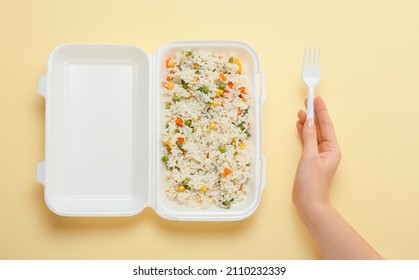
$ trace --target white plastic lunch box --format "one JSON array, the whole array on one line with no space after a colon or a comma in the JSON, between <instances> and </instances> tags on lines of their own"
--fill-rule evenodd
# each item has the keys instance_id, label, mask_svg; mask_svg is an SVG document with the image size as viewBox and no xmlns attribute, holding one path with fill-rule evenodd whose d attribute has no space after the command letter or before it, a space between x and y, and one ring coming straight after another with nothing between
<instances>
[{"instance_id":1,"label":"white plastic lunch box","mask_svg":"<svg viewBox=\"0 0 419 280\"><path fill-rule=\"evenodd\" d=\"M234 41L183 41L166 44L150 55L138 47L126 45L82 44L67 44L57 47L49 56L47 73L39 78L38 91L46 100L45 133L45 160L37 165L37 181L44 185L46 204L51 211L61 216L128 216L137 214L147 207L152 207L157 214L166 219L189 221L228 221L244 219L253 213L258 206L265 186L266 167L262 149L262 108L265 98L265 78L255 51L245 43ZM188 208L168 199L165 194L166 168L162 162L161 131L164 127L164 105L161 101L162 82L165 77L165 59L184 49L208 51L228 54L233 53L242 60L244 73L248 77L251 88L249 92L254 94L250 112L254 114L254 123L251 128L250 149L252 156L252 170L247 200L233 205L230 210L214 207L207 209Z\"/></svg>"}]
</instances>

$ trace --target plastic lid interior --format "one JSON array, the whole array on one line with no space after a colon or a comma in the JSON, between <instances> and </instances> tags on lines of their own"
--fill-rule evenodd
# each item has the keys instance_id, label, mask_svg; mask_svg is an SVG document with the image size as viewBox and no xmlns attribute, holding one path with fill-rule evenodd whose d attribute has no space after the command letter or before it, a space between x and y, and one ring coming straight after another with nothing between
<instances>
[{"instance_id":1,"label":"plastic lid interior","mask_svg":"<svg viewBox=\"0 0 419 280\"><path fill-rule=\"evenodd\" d=\"M61 215L84 215L88 216L133 215L144 209L147 201L148 169L148 133L150 60L148 55L138 47L119 45L64 45L57 48L50 57L49 61L47 106L48 139L46 196L49 209Z\"/></svg>"}]
</instances>

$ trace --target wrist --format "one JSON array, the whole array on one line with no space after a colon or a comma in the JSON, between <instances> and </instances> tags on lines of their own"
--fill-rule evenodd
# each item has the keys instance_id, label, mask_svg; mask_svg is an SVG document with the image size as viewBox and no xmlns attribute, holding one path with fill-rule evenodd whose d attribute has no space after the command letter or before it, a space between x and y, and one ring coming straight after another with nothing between
<instances>
[{"instance_id":1,"label":"wrist","mask_svg":"<svg viewBox=\"0 0 419 280\"><path fill-rule=\"evenodd\" d=\"M303 202L295 203L296 208L301 218L306 221L311 220L313 216L317 218L320 214L321 215L326 212L334 209L329 200L330 199L324 199L326 200L318 201L307 201Z\"/></svg>"}]
</instances>

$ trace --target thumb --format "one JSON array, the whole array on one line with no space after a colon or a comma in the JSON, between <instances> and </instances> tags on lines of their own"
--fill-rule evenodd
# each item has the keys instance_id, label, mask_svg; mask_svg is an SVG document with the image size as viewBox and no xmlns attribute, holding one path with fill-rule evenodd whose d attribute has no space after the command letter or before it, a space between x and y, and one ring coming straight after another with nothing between
<instances>
[{"instance_id":1,"label":"thumb","mask_svg":"<svg viewBox=\"0 0 419 280\"><path fill-rule=\"evenodd\" d=\"M317 154L318 152L317 136L316 127L315 123L313 119L307 119L304 125L303 130L303 153L304 155L308 155Z\"/></svg>"}]
</instances>

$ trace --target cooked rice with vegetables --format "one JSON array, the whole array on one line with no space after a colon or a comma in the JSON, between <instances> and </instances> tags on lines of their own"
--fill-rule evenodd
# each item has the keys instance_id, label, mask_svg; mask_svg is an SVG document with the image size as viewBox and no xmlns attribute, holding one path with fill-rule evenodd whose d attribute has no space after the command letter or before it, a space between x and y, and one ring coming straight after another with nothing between
<instances>
[{"instance_id":1,"label":"cooked rice with vegetables","mask_svg":"<svg viewBox=\"0 0 419 280\"><path fill-rule=\"evenodd\" d=\"M225 55L187 50L166 59L166 76L163 82L163 100L165 107L166 124L162 137L164 148L162 161L167 167L167 177L166 194L170 199L188 207L207 207L214 205L227 209L236 203L245 199L247 194L251 159L249 148L250 128L252 121L249 111L250 97L249 90L240 59L233 55Z\"/></svg>"}]
</instances>

